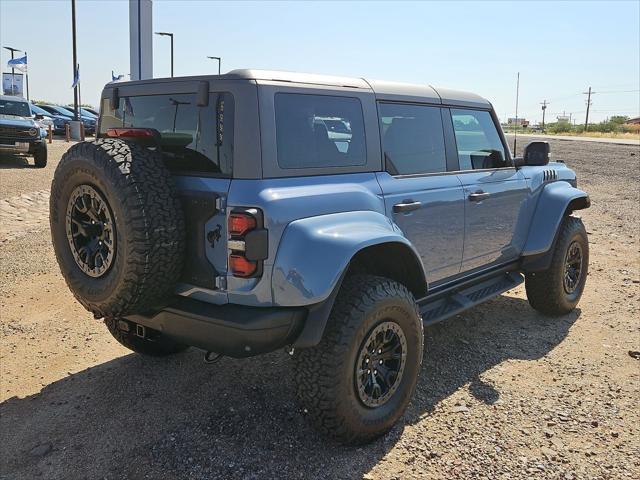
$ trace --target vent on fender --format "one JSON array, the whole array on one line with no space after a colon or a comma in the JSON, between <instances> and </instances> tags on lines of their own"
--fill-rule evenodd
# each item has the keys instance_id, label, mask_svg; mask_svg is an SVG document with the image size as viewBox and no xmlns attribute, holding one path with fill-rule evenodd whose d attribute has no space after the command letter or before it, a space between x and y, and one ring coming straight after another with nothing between
<instances>
[{"instance_id":1,"label":"vent on fender","mask_svg":"<svg viewBox=\"0 0 640 480\"><path fill-rule=\"evenodd\" d=\"M543 173L543 181L546 182L556 180L558 179L557 171L553 170L544 170Z\"/></svg>"}]
</instances>

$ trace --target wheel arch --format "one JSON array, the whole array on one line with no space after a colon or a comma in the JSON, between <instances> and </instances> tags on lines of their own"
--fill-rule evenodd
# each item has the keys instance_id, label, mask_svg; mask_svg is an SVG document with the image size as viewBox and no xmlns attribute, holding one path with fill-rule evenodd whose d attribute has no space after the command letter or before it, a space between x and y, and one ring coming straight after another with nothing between
<instances>
[{"instance_id":1,"label":"wheel arch","mask_svg":"<svg viewBox=\"0 0 640 480\"><path fill-rule=\"evenodd\" d=\"M564 219L575 211L590 208L590 199L587 193L572 186L565 182L555 182L547 185L542 192L532 219L527 240L522 255L522 269L526 272L533 272L546 270L550 265L558 235L558 230Z\"/></svg>"},{"instance_id":2,"label":"wheel arch","mask_svg":"<svg viewBox=\"0 0 640 480\"><path fill-rule=\"evenodd\" d=\"M272 287L273 304L280 306L310 306L323 302L334 292L339 281L354 264L360 269L364 265L370 267L369 273L388 272L399 281L402 277L399 268L391 264L397 259L410 270L409 281L402 281L417 297L425 294L418 284L423 281L426 289L426 275L419 256L410 242L383 214L371 211L356 211L330 214L296 220L288 225L281 239L273 266ZM376 254L381 256L373 261Z\"/></svg>"},{"instance_id":3,"label":"wheel arch","mask_svg":"<svg viewBox=\"0 0 640 480\"><path fill-rule=\"evenodd\" d=\"M393 241L370 245L359 250L351 259L346 275L361 273L366 273L392 279L406 286L416 299L426 296L428 285L424 270L421 261L412 248L401 242Z\"/></svg>"},{"instance_id":4,"label":"wheel arch","mask_svg":"<svg viewBox=\"0 0 640 480\"><path fill-rule=\"evenodd\" d=\"M304 219L291 223L283 236L273 270L272 287L275 305L306 306L309 312L302 330L293 343L294 347L305 348L317 345L322 338L328 318L343 281L348 275L364 273L386 277L404 284L417 299L427 294L427 280L422 261L412 245L393 225L384 215L374 212L347 212Z\"/></svg>"}]
</instances>

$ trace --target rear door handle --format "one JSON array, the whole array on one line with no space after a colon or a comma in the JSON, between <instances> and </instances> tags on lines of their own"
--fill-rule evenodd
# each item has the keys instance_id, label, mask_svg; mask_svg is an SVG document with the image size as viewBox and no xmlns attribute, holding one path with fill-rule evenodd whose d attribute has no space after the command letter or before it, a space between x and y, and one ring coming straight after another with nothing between
<instances>
[{"instance_id":1,"label":"rear door handle","mask_svg":"<svg viewBox=\"0 0 640 480\"><path fill-rule=\"evenodd\" d=\"M468 199L473 202L479 202L484 200L490 197L490 193L485 192L481 190L479 190L475 192L468 195Z\"/></svg>"},{"instance_id":2,"label":"rear door handle","mask_svg":"<svg viewBox=\"0 0 640 480\"><path fill-rule=\"evenodd\" d=\"M400 203L393 205L393 213L405 213L416 210L421 208L422 204L418 201L414 201L410 199L407 199Z\"/></svg>"}]
</instances>

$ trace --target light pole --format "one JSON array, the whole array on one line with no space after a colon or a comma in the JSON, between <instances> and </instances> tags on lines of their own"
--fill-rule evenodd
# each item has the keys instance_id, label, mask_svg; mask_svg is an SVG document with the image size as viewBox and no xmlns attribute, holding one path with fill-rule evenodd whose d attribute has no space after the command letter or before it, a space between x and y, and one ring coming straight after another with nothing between
<instances>
[{"instance_id":1,"label":"light pole","mask_svg":"<svg viewBox=\"0 0 640 480\"><path fill-rule=\"evenodd\" d=\"M174 34L169 32L156 32L154 33L160 36L168 36L170 37L171 45L171 77L175 76L174 75L174 44L173 39L174 41Z\"/></svg>"},{"instance_id":2,"label":"light pole","mask_svg":"<svg viewBox=\"0 0 640 480\"><path fill-rule=\"evenodd\" d=\"M221 57L211 56L207 56L208 60L209 59L217 60L218 62L218 75L222 74L221 73Z\"/></svg>"},{"instance_id":3,"label":"light pole","mask_svg":"<svg viewBox=\"0 0 640 480\"><path fill-rule=\"evenodd\" d=\"M13 95L15 94L14 87L14 80L15 70L12 66L11 73L12 73L11 80L11 94ZM21 50L12 47L8 47L4 46L3 48L9 50L11 53L11 60L15 59L14 58L14 53L16 52L20 52Z\"/></svg>"}]
</instances>

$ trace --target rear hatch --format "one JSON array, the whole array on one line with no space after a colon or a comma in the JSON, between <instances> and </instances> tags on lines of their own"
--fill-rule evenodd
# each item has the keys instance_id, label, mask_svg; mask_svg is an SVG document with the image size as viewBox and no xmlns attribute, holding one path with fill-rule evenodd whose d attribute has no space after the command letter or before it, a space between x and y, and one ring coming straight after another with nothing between
<instances>
[{"instance_id":1,"label":"rear hatch","mask_svg":"<svg viewBox=\"0 0 640 480\"><path fill-rule=\"evenodd\" d=\"M194 290L204 289L209 290L224 289L228 260L225 203L231 183L233 146L234 100L231 94L202 91L191 93L163 93L141 96L140 91L123 86L113 90L117 92L102 99L99 135L135 139L161 151L167 167L174 176L184 211L187 241L182 285L178 286L178 292L193 295Z\"/></svg>"}]
</instances>

